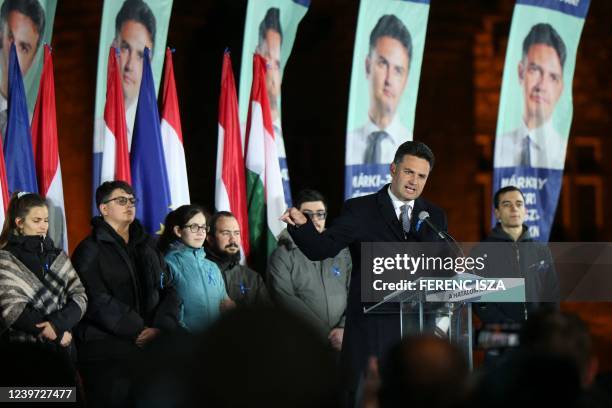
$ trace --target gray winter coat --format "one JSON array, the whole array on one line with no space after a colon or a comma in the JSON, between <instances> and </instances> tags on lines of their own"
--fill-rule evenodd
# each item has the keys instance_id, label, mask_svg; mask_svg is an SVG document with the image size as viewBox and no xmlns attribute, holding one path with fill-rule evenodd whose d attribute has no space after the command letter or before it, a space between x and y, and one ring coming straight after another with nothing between
<instances>
[{"instance_id":1,"label":"gray winter coat","mask_svg":"<svg viewBox=\"0 0 612 408\"><path fill-rule=\"evenodd\" d=\"M333 328L344 327L346 305L352 265L350 253L346 248L340 251L335 257L326 259L322 261L310 261L295 244L285 229L279 237L278 246L270 256L267 271L267 286L273 300L279 305L287 308L297 314L312 322L326 338Z\"/></svg>"}]
</instances>

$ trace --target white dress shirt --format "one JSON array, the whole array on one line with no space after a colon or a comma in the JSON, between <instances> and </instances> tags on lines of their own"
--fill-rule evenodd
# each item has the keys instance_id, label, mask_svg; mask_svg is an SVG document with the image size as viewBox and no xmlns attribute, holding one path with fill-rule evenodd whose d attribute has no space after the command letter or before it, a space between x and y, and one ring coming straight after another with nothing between
<instances>
[{"instance_id":1,"label":"white dress shirt","mask_svg":"<svg viewBox=\"0 0 612 408\"><path fill-rule=\"evenodd\" d=\"M396 151L400 144L412 139L412 133L401 123L397 114L396 114L390 124L384 129L380 128L369 119L366 124L348 133L346 143L346 165L364 164L364 155L368 146L368 136L374 132L383 131L390 135L381 141L381 163L386 164L390 164L393 160Z\"/></svg>"},{"instance_id":2,"label":"white dress shirt","mask_svg":"<svg viewBox=\"0 0 612 408\"><path fill-rule=\"evenodd\" d=\"M389 186L388 190L389 198L390 196L396 215L396 219L397 217L398 221L401 213L401 207L406 204L409 206L408 209L408 215L410 220L412 220L412 211L414 207L414 200L404 201L401 200L395 196L391 190L391 186Z\"/></svg>"},{"instance_id":3,"label":"white dress shirt","mask_svg":"<svg viewBox=\"0 0 612 408\"><path fill-rule=\"evenodd\" d=\"M564 167L567 143L567 138L561 137L552 125L551 119L536 129L529 129L522 121L520 127L510 132L504 134L495 142L494 167L514 167L521 165L521 156L525 138L530 137L529 146L531 167L538 168L563 169Z\"/></svg>"}]
</instances>

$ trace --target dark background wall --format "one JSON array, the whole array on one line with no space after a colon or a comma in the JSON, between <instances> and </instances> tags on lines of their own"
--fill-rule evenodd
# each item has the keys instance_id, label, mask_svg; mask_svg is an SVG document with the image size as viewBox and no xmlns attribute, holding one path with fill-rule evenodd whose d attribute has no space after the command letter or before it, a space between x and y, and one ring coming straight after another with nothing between
<instances>
[{"instance_id":1,"label":"dark background wall","mask_svg":"<svg viewBox=\"0 0 612 408\"><path fill-rule=\"evenodd\" d=\"M417 107L414 136L432 146L438 161L424 195L448 210L450 231L459 241L478 241L489 227L491 152L496 122L502 70L514 1L508 0L432 0ZM331 216L338 214L342 204L344 141L354 36L359 2L355 0L313 0L309 10L301 23L292 54L285 68L283 83L283 126L293 193L305 187L317 188L329 198ZM609 118L612 105L612 86L608 77L612 71L612 2L593 0L579 46L573 90L575 108L562 195L551 240L611 241L612 223L607 216L612 170L610 134L612 130ZM192 200L213 209L214 179L217 131L217 111L222 54L225 47L231 48L235 74L238 83L246 0L187 1L174 0L167 45L177 49L174 56ZM57 8L53 41L60 145L71 249L88 233L90 212L91 160L96 69L102 0L61 0ZM612 368L612 355L608 350L612 340L612 307L606 304L564 305L589 319L601 355L606 358L604 368Z\"/></svg>"}]
</instances>

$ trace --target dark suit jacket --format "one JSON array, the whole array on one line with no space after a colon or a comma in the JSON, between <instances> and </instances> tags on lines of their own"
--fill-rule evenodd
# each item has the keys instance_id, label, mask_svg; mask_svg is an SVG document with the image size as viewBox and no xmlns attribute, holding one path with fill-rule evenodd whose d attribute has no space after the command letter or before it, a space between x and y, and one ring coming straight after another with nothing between
<instances>
[{"instance_id":1,"label":"dark suit jacket","mask_svg":"<svg viewBox=\"0 0 612 408\"><path fill-rule=\"evenodd\" d=\"M335 256L339 251L348 246L351 254L353 265L347 308L342 353L342 368L347 377L349 391L355 391L359 380L359 376L365 367L368 356L373 355L380 358L389 347L400 340L400 330L397 315L364 314L361 299L361 242L423 242L440 241L439 237L424 223L417 233L416 226L419 212L424 210L429 212L432 223L442 230L447 231L447 221L445 213L439 208L421 198L415 200L411 218L411 230L406 238L388 193L388 184L376 193L361 197L350 199L346 201L341 215L335 221L331 227L319 234L310 220L306 224L299 227L289 227L288 230L297 245L310 260L321 260Z\"/></svg>"}]
</instances>

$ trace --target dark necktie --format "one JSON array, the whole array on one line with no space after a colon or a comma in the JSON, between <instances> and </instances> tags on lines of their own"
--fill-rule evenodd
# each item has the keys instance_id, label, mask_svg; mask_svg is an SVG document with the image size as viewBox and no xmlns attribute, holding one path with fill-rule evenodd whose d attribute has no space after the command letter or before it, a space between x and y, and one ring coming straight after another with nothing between
<instances>
[{"instance_id":1,"label":"dark necktie","mask_svg":"<svg viewBox=\"0 0 612 408\"><path fill-rule=\"evenodd\" d=\"M382 156L381 148L381 144L384 139L389 136L387 132L383 131L376 131L369 134L367 138L367 147L364 156L364 164L372 164L381 163L381 154Z\"/></svg>"},{"instance_id":2,"label":"dark necktie","mask_svg":"<svg viewBox=\"0 0 612 408\"><path fill-rule=\"evenodd\" d=\"M530 138L528 134L523 140L521 146L521 156L520 165L522 166L531 167L530 146Z\"/></svg>"},{"instance_id":3,"label":"dark necktie","mask_svg":"<svg viewBox=\"0 0 612 408\"><path fill-rule=\"evenodd\" d=\"M405 235L408 235L410 231L410 214L411 206L407 204L405 204L400 207L401 212L400 215L400 221Z\"/></svg>"}]
</instances>

